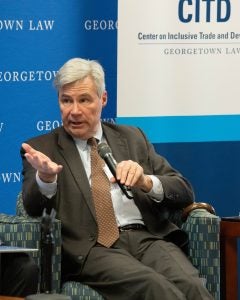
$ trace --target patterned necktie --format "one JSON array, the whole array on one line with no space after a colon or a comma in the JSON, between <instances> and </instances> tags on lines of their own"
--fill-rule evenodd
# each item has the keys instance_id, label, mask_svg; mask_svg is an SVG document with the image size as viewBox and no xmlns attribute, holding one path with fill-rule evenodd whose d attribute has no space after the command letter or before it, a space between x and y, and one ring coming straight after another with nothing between
<instances>
[{"instance_id":1,"label":"patterned necktie","mask_svg":"<svg viewBox=\"0 0 240 300\"><path fill-rule=\"evenodd\" d=\"M113 208L110 191L110 183L108 178L103 169L105 163L104 162L99 155L97 151L97 143L95 138L89 138L88 143L91 147L91 155L90 153L91 161L91 186L92 194L94 202L98 226L98 243L107 247L111 247L114 242L119 238L119 232Z\"/></svg>"}]
</instances>

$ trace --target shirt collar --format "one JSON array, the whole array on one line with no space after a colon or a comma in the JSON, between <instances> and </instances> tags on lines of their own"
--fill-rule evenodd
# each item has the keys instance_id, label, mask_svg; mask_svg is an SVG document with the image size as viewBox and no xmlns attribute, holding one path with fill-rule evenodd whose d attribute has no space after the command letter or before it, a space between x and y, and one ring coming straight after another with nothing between
<instances>
[{"instance_id":1,"label":"shirt collar","mask_svg":"<svg viewBox=\"0 0 240 300\"><path fill-rule=\"evenodd\" d=\"M76 144L82 151L87 149L87 140L83 140L79 138L74 138L74 140ZM101 142L103 138L103 132L101 123L100 122L96 132L93 137L99 142Z\"/></svg>"}]
</instances>

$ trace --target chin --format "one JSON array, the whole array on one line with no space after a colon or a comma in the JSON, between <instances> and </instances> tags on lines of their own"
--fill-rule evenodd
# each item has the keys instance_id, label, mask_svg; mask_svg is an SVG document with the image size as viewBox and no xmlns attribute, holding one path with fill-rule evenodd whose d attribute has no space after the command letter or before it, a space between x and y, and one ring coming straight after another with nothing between
<instances>
[{"instance_id":1,"label":"chin","mask_svg":"<svg viewBox=\"0 0 240 300\"><path fill-rule=\"evenodd\" d=\"M78 132L74 131L71 131L70 133L72 137L77 138L84 139L82 140L87 139L85 134L83 133Z\"/></svg>"}]
</instances>

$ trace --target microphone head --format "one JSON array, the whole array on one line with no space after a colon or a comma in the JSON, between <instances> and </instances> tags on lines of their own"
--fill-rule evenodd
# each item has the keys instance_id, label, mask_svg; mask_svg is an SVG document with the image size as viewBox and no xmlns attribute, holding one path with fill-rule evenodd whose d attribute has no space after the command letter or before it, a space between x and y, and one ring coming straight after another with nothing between
<instances>
[{"instance_id":1,"label":"microphone head","mask_svg":"<svg viewBox=\"0 0 240 300\"><path fill-rule=\"evenodd\" d=\"M106 143L102 142L103 143L98 144L97 148L98 154L99 152L100 157L104 159L106 155L108 155L112 153L111 149L110 148Z\"/></svg>"}]
</instances>

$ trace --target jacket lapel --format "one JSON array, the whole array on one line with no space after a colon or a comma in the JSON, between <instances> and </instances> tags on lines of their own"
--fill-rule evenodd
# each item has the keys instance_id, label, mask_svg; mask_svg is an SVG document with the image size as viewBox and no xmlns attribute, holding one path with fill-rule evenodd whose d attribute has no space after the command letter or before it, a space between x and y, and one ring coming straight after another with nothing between
<instances>
[{"instance_id":1,"label":"jacket lapel","mask_svg":"<svg viewBox=\"0 0 240 300\"><path fill-rule=\"evenodd\" d=\"M76 146L73 140L70 135L67 134L63 128L60 132L58 142L59 147L59 151L69 168L72 173L72 175L78 186L81 194L83 195L83 198L86 202L90 210L94 217L95 219L95 212L92 197L90 185L80 156Z\"/></svg>"},{"instance_id":2,"label":"jacket lapel","mask_svg":"<svg viewBox=\"0 0 240 300\"><path fill-rule=\"evenodd\" d=\"M125 138L117 131L112 128L107 126L103 124L103 132L108 144L112 150L113 156L117 162L119 162L123 160L127 160L130 159L129 149L128 146L126 138Z\"/></svg>"}]
</instances>

